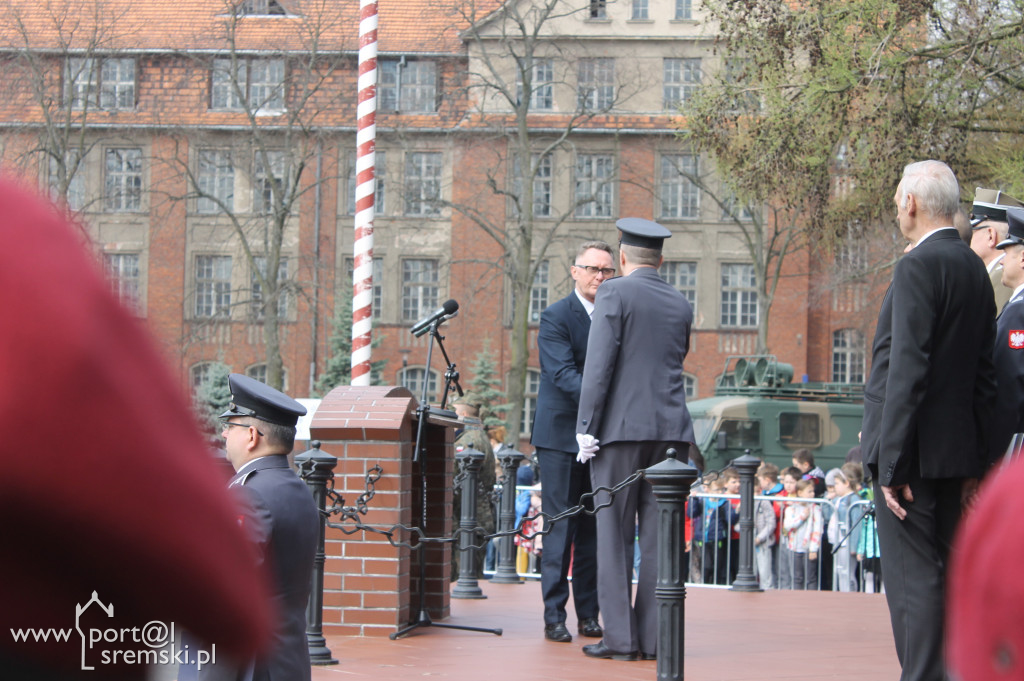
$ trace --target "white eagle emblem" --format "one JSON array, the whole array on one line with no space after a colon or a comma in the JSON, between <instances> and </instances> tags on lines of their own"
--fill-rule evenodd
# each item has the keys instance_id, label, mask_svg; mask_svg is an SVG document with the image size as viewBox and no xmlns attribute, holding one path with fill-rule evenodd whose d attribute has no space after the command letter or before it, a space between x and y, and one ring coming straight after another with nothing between
<instances>
[{"instance_id":1,"label":"white eagle emblem","mask_svg":"<svg viewBox=\"0 0 1024 681\"><path fill-rule=\"evenodd\" d=\"M1024 330L1011 330L1009 333L1009 347L1013 349L1020 349L1024 348Z\"/></svg>"}]
</instances>

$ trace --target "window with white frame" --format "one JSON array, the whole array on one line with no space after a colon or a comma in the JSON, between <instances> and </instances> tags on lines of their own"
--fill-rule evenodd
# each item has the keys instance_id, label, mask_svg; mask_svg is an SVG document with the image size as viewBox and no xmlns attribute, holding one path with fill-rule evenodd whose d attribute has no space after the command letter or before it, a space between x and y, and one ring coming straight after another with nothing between
<instances>
[{"instance_id":1,"label":"window with white frame","mask_svg":"<svg viewBox=\"0 0 1024 681\"><path fill-rule=\"evenodd\" d=\"M98 108L105 110L123 110L134 109L136 102L136 64L134 58L67 58L65 65L65 90L64 95L66 105L75 110Z\"/></svg>"},{"instance_id":2,"label":"window with white frame","mask_svg":"<svg viewBox=\"0 0 1024 681\"><path fill-rule=\"evenodd\" d=\"M72 149L63 155L63 163L51 154L48 164L48 184L50 195L56 200L64 200L71 210L81 210L85 204L85 174L84 161L78 149Z\"/></svg>"},{"instance_id":3,"label":"window with white frame","mask_svg":"<svg viewBox=\"0 0 1024 681\"><path fill-rule=\"evenodd\" d=\"M220 110L243 110L247 108L252 111L263 112L283 111L285 107L285 63L284 59L246 58L214 58L211 74L211 109Z\"/></svg>"},{"instance_id":4,"label":"window with white frame","mask_svg":"<svg viewBox=\"0 0 1024 681\"><path fill-rule=\"evenodd\" d=\"M247 367L244 374L263 383L267 383L267 366L264 362ZM282 391L288 392L288 374L286 368L282 367Z\"/></svg>"},{"instance_id":5,"label":"window with white frame","mask_svg":"<svg viewBox=\"0 0 1024 681\"><path fill-rule=\"evenodd\" d=\"M675 0L675 13L674 18L677 20L693 20L693 15L692 0Z\"/></svg>"},{"instance_id":6,"label":"window with white frame","mask_svg":"<svg viewBox=\"0 0 1024 681\"><path fill-rule=\"evenodd\" d=\"M196 187L198 195L196 209L197 213L212 214L223 211L229 212L234 210L234 189L235 171L230 151L215 149L199 149L198 154L198 166L196 180Z\"/></svg>"},{"instance_id":7,"label":"window with white frame","mask_svg":"<svg viewBox=\"0 0 1024 681\"><path fill-rule=\"evenodd\" d=\"M584 58L579 60L578 67L578 104L580 108L589 111L598 111L610 109L615 101L615 60L609 56L599 58Z\"/></svg>"},{"instance_id":8,"label":"window with white frame","mask_svg":"<svg viewBox=\"0 0 1024 681\"><path fill-rule=\"evenodd\" d=\"M699 217L699 204L700 192L698 186L691 178L698 176L699 167L698 156L694 154L664 154L661 158L660 194L662 218L693 219Z\"/></svg>"},{"instance_id":9,"label":"window with white frame","mask_svg":"<svg viewBox=\"0 0 1024 681\"><path fill-rule=\"evenodd\" d=\"M140 253L111 253L104 253L104 265L114 294L124 307L137 311L141 310L140 291Z\"/></svg>"},{"instance_id":10,"label":"window with white frame","mask_svg":"<svg viewBox=\"0 0 1024 681\"><path fill-rule=\"evenodd\" d=\"M438 397L438 375L436 371L432 370L428 373L426 369L418 367L405 367L398 372L398 384L405 387L410 390L417 400L421 399L424 381L427 380L427 402L435 402Z\"/></svg>"},{"instance_id":11,"label":"window with white frame","mask_svg":"<svg viewBox=\"0 0 1024 681\"><path fill-rule=\"evenodd\" d=\"M614 159L612 155L602 154L579 154L577 158L575 170L575 195L577 206L574 213L576 217L611 217L614 209Z\"/></svg>"},{"instance_id":12,"label":"window with white frame","mask_svg":"<svg viewBox=\"0 0 1024 681\"><path fill-rule=\"evenodd\" d=\"M753 264L723 264L721 271L721 313L720 322L723 327L744 328L755 328L758 323L758 299L756 279Z\"/></svg>"},{"instance_id":13,"label":"window with white frame","mask_svg":"<svg viewBox=\"0 0 1024 681\"><path fill-rule=\"evenodd\" d=\"M674 110L690 98L699 86L701 78L701 58L666 58L663 62L663 105L666 110Z\"/></svg>"},{"instance_id":14,"label":"window with white frame","mask_svg":"<svg viewBox=\"0 0 1024 681\"><path fill-rule=\"evenodd\" d=\"M534 165L535 171L533 175L533 217L550 217L552 213L552 193L553 181L552 158L550 154L543 156L539 154L533 154L531 160ZM521 202L523 198L522 179L519 158L515 157L513 164L513 195ZM514 213L519 212L515 208Z\"/></svg>"},{"instance_id":15,"label":"window with white frame","mask_svg":"<svg viewBox=\"0 0 1024 681\"><path fill-rule=\"evenodd\" d=\"M383 289L383 258L374 257L372 263L372 319L380 319L382 315ZM346 273L348 278L348 283L354 283L354 262L353 258L345 258Z\"/></svg>"},{"instance_id":16,"label":"window with white frame","mask_svg":"<svg viewBox=\"0 0 1024 681\"><path fill-rule=\"evenodd\" d=\"M288 187L288 160L286 152L282 150L266 150L265 155L258 150L255 155L253 197L253 212L260 214L272 214L275 209L274 195L278 196L278 202L284 203L287 199Z\"/></svg>"},{"instance_id":17,"label":"window with white frame","mask_svg":"<svg viewBox=\"0 0 1024 681\"><path fill-rule=\"evenodd\" d=\"M247 16L285 16L287 13L281 4L276 0L243 0L239 6L239 14Z\"/></svg>"},{"instance_id":18,"label":"window with white frame","mask_svg":"<svg viewBox=\"0 0 1024 681\"><path fill-rule=\"evenodd\" d=\"M645 20L649 19L649 0L632 0L631 13L631 20Z\"/></svg>"},{"instance_id":19,"label":"window with white frame","mask_svg":"<svg viewBox=\"0 0 1024 681\"><path fill-rule=\"evenodd\" d=\"M104 207L107 212L131 212L140 210L141 204L143 177L142 160L142 150L138 148L108 148L105 152Z\"/></svg>"},{"instance_id":20,"label":"window with white frame","mask_svg":"<svg viewBox=\"0 0 1024 681\"><path fill-rule=\"evenodd\" d=\"M537 402L537 398L539 391L540 379L541 373L534 369L527 369L523 408L520 427L520 437L529 437L531 433L533 424L536 416Z\"/></svg>"},{"instance_id":21,"label":"window with white frame","mask_svg":"<svg viewBox=\"0 0 1024 681\"><path fill-rule=\"evenodd\" d=\"M838 383L863 383L865 379L865 368L866 348L864 336L858 329L842 329L833 332L832 357L832 381Z\"/></svg>"},{"instance_id":22,"label":"window with white frame","mask_svg":"<svg viewBox=\"0 0 1024 681\"><path fill-rule=\"evenodd\" d=\"M687 399L692 399L696 397L697 393L697 379L692 375L683 372L684 394Z\"/></svg>"},{"instance_id":23,"label":"window with white frame","mask_svg":"<svg viewBox=\"0 0 1024 681\"><path fill-rule=\"evenodd\" d=\"M553 109L553 60L549 58L538 58L533 59L529 99L529 109L534 111L549 110ZM521 102L524 96L523 87L522 73L517 67L517 100Z\"/></svg>"},{"instance_id":24,"label":"window with white frame","mask_svg":"<svg viewBox=\"0 0 1024 681\"><path fill-rule=\"evenodd\" d=\"M213 362L203 362L192 366L190 370L190 379L193 390L196 390L209 380L214 366Z\"/></svg>"},{"instance_id":25,"label":"window with white frame","mask_svg":"<svg viewBox=\"0 0 1024 681\"><path fill-rule=\"evenodd\" d=\"M378 61L378 76L379 80L377 93L380 110L406 113L428 113L437 111L437 65L434 61L403 59L382 59Z\"/></svg>"},{"instance_id":26,"label":"window with white frame","mask_svg":"<svg viewBox=\"0 0 1024 681\"><path fill-rule=\"evenodd\" d=\"M606 0L590 0L589 7L589 19L607 19Z\"/></svg>"},{"instance_id":27,"label":"window with white frame","mask_svg":"<svg viewBox=\"0 0 1024 681\"><path fill-rule=\"evenodd\" d=\"M743 221L749 221L753 219L753 208L748 204L742 205L736 196L730 192L725 197L722 203L721 220L724 221L738 220Z\"/></svg>"},{"instance_id":28,"label":"window with white frame","mask_svg":"<svg viewBox=\"0 0 1024 681\"><path fill-rule=\"evenodd\" d=\"M663 279L685 295L692 308L696 308L697 296L697 263L693 261L665 261L659 271Z\"/></svg>"},{"instance_id":29,"label":"window with white frame","mask_svg":"<svg viewBox=\"0 0 1024 681\"><path fill-rule=\"evenodd\" d=\"M195 270L194 274L195 290L195 300L194 313L196 318L229 318L231 302L231 278L232 260L231 256L217 255L197 255L195 259Z\"/></svg>"},{"instance_id":30,"label":"window with white frame","mask_svg":"<svg viewBox=\"0 0 1024 681\"><path fill-rule=\"evenodd\" d=\"M438 307L439 287L439 262L434 259L404 259L402 263L402 320L406 322L414 322L424 317Z\"/></svg>"},{"instance_id":31,"label":"window with white frame","mask_svg":"<svg viewBox=\"0 0 1024 681\"><path fill-rule=\"evenodd\" d=\"M534 323L539 322L541 314L548 305L550 296L549 278L549 265L550 261L545 260L536 263L536 268L531 286L529 312L529 316L530 322Z\"/></svg>"},{"instance_id":32,"label":"window with white frame","mask_svg":"<svg viewBox=\"0 0 1024 681\"><path fill-rule=\"evenodd\" d=\"M377 149L374 154L375 176L375 200L374 211L375 215L385 214L385 190L387 154L385 150ZM351 163L349 167L346 209L349 214L356 214L356 199L357 173L355 163Z\"/></svg>"},{"instance_id":33,"label":"window with white frame","mask_svg":"<svg viewBox=\"0 0 1024 681\"><path fill-rule=\"evenodd\" d=\"M430 216L439 215L441 211L439 203L442 174L442 154L438 152L410 152L406 154L405 191L405 215L416 216Z\"/></svg>"},{"instance_id":34,"label":"window with white frame","mask_svg":"<svg viewBox=\"0 0 1024 681\"><path fill-rule=\"evenodd\" d=\"M265 304L263 300L263 288L259 275L266 279L267 260L265 256L254 256L253 260L255 266L250 275L252 314L254 318L261 319L265 318ZM279 319L286 319L289 301L287 286L289 261L287 257L280 257L277 280L278 288L277 315Z\"/></svg>"}]
</instances>

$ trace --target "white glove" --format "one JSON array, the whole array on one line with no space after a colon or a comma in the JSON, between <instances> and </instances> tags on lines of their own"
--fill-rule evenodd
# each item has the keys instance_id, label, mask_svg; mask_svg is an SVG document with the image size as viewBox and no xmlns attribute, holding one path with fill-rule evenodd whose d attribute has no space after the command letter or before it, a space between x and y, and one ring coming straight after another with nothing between
<instances>
[{"instance_id":1,"label":"white glove","mask_svg":"<svg viewBox=\"0 0 1024 681\"><path fill-rule=\"evenodd\" d=\"M585 463L594 457L599 449L599 441L594 436L589 434L577 433L576 437L579 447L579 451L576 458L578 462Z\"/></svg>"}]
</instances>

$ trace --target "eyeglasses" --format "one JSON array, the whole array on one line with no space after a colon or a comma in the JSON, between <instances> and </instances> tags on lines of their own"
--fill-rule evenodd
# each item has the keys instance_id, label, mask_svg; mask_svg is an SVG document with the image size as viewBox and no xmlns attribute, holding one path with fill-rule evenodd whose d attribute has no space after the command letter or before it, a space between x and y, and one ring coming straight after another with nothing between
<instances>
[{"instance_id":1,"label":"eyeglasses","mask_svg":"<svg viewBox=\"0 0 1024 681\"><path fill-rule=\"evenodd\" d=\"M238 422L222 421L225 427L235 426L248 428L252 428L256 429L257 434L261 436L265 435L257 428L249 424L239 423Z\"/></svg>"},{"instance_id":2,"label":"eyeglasses","mask_svg":"<svg viewBox=\"0 0 1024 681\"><path fill-rule=\"evenodd\" d=\"M615 268L600 268L595 266L574 264L575 267L583 269L593 277L599 273L606 277L612 277L615 273Z\"/></svg>"}]
</instances>

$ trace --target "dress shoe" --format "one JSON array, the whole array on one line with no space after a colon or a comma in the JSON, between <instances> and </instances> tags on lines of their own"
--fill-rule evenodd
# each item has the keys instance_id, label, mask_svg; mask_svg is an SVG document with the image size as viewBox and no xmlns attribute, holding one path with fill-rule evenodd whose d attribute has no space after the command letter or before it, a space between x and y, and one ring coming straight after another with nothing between
<instances>
[{"instance_id":1,"label":"dress shoe","mask_svg":"<svg viewBox=\"0 0 1024 681\"><path fill-rule=\"evenodd\" d=\"M638 659L638 654L636 651L626 652L619 652L609 649L602 640L597 643L583 646L583 652L586 656L603 659L609 659L623 661L634 661Z\"/></svg>"},{"instance_id":2,"label":"dress shoe","mask_svg":"<svg viewBox=\"0 0 1024 681\"><path fill-rule=\"evenodd\" d=\"M641 651L639 654L639 659L644 661L657 660L656 653L647 653Z\"/></svg>"},{"instance_id":3,"label":"dress shoe","mask_svg":"<svg viewBox=\"0 0 1024 681\"><path fill-rule=\"evenodd\" d=\"M546 624L545 626L544 633L546 639L557 642L572 642L572 637L564 623Z\"/></svg>"},{"instance_id":4,"label":"dress shoe","mask_svg":"<svg viewBox=\"0 0 1024 681\"><path fill-rule=\"evenodd\" d=\"M578 633L584 637L599 638L603 636L603 631L596 617L579 619L578 624Z\"/></svg>"}]
</instances>

